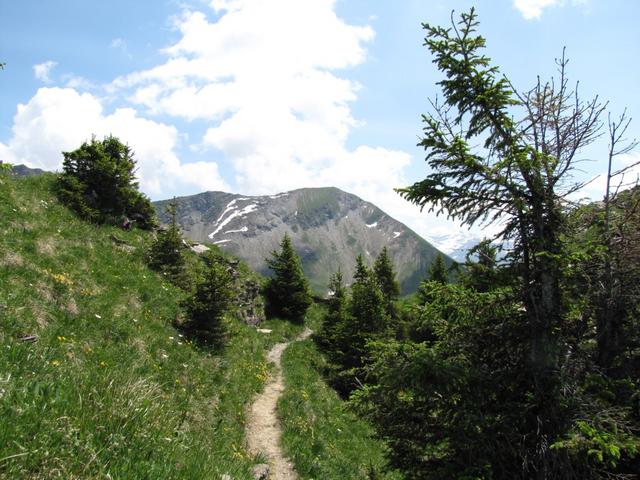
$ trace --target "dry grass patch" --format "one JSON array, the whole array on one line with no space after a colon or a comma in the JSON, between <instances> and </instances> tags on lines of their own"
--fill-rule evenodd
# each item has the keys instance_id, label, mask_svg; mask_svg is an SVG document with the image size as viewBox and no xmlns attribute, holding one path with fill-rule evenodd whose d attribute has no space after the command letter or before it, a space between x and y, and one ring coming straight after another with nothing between
<instances>
[{"instance_id":1,"label":"dry grass patch","mask_svg":"<svg viewBox=\"0 0 640 480\"><path fill-rule=\"evenodd\" d=\"M79 314L79 309L75 300L72 296L71 298L69 298L64 306L64 310L71 314L71 315L75 316Z\"/></svg>"},{"instance_id":2,"label":"dry grass patch","mask_svg":"<svg viewBox=\"0 0 640 480\"><path fill-rule=\"evenodd\" d=\"M52 256L56 254L57 252L56 238L50 236L48 237L39 239L36 243L36 248L37 252L41 255L48 256Z\"/></svg>"},{"instance_id":3,"label":"dry grass patch","mask_svg":"<svg viewBox=\"0 0 640 480\"><path fill-rule=\"evenodd\" d=\"M24 261L21 255L15 252L6 252L1 261L2 266L7 267L21 267L24 265Z\"/></svg>"}]
</instances>

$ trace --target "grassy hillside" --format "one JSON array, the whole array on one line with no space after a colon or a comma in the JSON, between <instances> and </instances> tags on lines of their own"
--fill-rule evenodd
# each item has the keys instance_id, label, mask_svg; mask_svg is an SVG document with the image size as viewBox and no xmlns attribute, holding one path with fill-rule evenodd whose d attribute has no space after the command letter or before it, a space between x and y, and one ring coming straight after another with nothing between
<instances>
[{"instance_id":1,"label":"grassy hillside","mask_svg":"<svg viewBox=\"0 0 640 480\"><path fill-rule=\"evenodd\" d=\"M191 344L172 327L181 292L146 267L143 256L150 240L148 233L87 224L77 219L57 202L51 191L54 176L46 175L26 179L0 178L0 478L63 479L160 479L214 479L228 472L234 479L250 478L251 459L244 450L244 405L261 387L268 372L264 357L265 348L296 330L277 321L266 325L276 331L266 337L237 322L232 323L231 342L221 356ZM112 234L129 244L116 246Z\"/></svg>"}]
</instances>

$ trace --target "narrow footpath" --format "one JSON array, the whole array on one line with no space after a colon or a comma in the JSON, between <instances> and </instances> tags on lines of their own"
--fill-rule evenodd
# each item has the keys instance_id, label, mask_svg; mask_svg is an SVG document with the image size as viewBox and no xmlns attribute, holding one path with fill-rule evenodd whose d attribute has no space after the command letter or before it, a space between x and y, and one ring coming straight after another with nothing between
<instances>
[{"instance_id":1,"label":"narrow footpath","mask_svg":"<svg viewBox=\"0 0 640 480\"><path fill-rule=\"evenodd\" d=\"M284 342L274 345L266 357L269 362L274 363L276 368L274 374L268 379L264 391L258 395L248 411L247 437L248 451L254 455L260 453L265 456L269 464L269 480L294 480L298 478L291 462L284 457L281 447L281 431L276 412L277 403L284 389L284 382L281 367L281 355L291 342ZM298 341L308 338L313 331L307 328L293 341Z\"/></svg>"}]
</instances>

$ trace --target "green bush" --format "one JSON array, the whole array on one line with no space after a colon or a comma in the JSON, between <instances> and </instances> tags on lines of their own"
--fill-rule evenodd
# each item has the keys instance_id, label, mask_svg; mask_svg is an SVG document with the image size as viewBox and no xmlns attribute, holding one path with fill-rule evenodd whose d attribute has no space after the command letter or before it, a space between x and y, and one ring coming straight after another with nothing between
<instances>
[{"instance_id":1,"label":"green bush","mask_svg":"<svg viewBox=\"0 0 640 480\"><path fill-rule=\"evenodd\" d=\"M72 209L81 217L92 222L101 223L119 223L126 217L134 221L135 225L147 229L155 225L155 212L148 198L138 191L138 185L135 179L135 164L132 149L113 136L109 136L100 141L93 137L90 142L84 142L76 151L64 152L63 171L58 180L57 191L60 200Z\"/></svg>"}]
</instances>

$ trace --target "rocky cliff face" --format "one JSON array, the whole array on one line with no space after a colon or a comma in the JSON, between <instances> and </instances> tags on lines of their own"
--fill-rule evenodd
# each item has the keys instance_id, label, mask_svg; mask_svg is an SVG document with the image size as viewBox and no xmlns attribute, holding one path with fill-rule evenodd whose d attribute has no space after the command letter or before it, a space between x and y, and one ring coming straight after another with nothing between
<instances>
[{"instance_id":1,"label":"rocky cliff face","mask_svg":"<svg viewBox=\"0 0 640 480\"><path fill-rule=\"evenodd\" d=\"M313 289L320 294L326 292L328 277L340 267L349 283L355 264L355 257L361 253L370 265L383 247L387 246L396 269L403 293L407 293L415 289L438 250L407 227L389 216L372 204L336 188L309 188L268 196L245 196L221 192L208 192L176 199L178 220L184 236L197 242L212 243L244 260L253 268L264 275L269 273L265 260L277 248L285 233L289 234L302 260L303 267ZM168 200L154 203L162 222L168 221L165 209Z\"/></svg>"}]
</instances>

